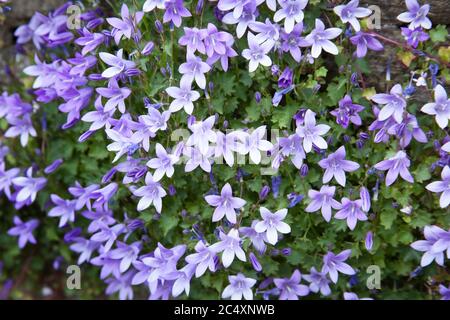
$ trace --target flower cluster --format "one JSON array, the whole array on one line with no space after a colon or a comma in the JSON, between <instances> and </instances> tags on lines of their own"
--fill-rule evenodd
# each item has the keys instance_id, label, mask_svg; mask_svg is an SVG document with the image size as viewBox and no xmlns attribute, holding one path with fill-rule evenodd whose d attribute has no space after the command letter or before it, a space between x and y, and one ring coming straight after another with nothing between
<instances>
[{"instance_id":1,"label":"flower cluster","mask_svg":"<svg viewBox=\"0 0 450 320\"><path fill-rule=\"evenodd\" d=\"M113 4L114 16L106 16L100 8L86 9L81 16L81 25L71 28L66 4L47 15L36 13L28 24L15 31L21 54L26 53L28 41L35 45L34 64L24 68L26 92L0 95L0 129L5 139L0 139L0 192L16 209L8 235L18 238L19 248L42 241L34 236L37 228L47 228L47 217L58 218L51 235L60 236L78 258L76 263L96 266L106 286L105 293L127 299L148 294L148 299L167 299L181 296L241 299L265 298L292 299L316 295L355 300L367 294L357 281L367 262L401 258L409 263L401 271L388 274L395 282L420 260L408 246L423 253L421 269L434 261L444 269L445 252L450 259L450 232L443 214L432 216L425 210L444 209L450 204L450 140L446 131L450 117L450 103L445 86L448 76L445 48L418 53L425 43L434 39L428 5L406 0L408 11L397 17L409 26L401 29L405 44L389 39L366 26L372 11L354 0L333 7L334 17L321 14L321 1L295 0L198 1L196 5L178 0L147 0L139 7L124 1ZM416 68L406 85L400 79L388 85L386 92L368 86L364 60L369 50L382 51L385 44L398 44L400 59L406 52L414 57ZM422 103L415 91L424 89L433 96L432 102ZM25 207L47 212L44 216L22 217ZM337 72L325 66L330 57L343 64ZM414 228L424 228L425 240L414 241ZM442 284L435 289L447 300L450 291ZM426 183L439 167L442 180ZM341 292L345 282L357 292ZM436 196L425 192L440 193L439 207ZM60 168L60 177L51 174ZM21 146L13 145L18 136Z\"/></svg>"}]
</instances>

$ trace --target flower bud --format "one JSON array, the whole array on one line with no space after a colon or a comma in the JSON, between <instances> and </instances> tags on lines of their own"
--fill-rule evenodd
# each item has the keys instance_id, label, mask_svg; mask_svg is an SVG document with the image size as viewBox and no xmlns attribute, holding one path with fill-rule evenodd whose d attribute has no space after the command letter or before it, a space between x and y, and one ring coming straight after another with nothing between
<instances>
[{"instance_id":1,"label":"flower bud","mask_svg":"<svg viewBox=\"0 0 450 320\"><path fill-rule=\"evenodd\" d=\"M154 48L154 43L151 41L147 43L143 49L141 53L143 54L141 55L147 56L151 54Z\"/></svg>"},{"instance_id":2,"label":"flower bud","mask_svg":"<svg viewBox=\"0 0 450 320\"><path fill-rule=\"evenodd\" d=\"M368 212L370 209L371 205L371 201L370 194L367 188L365 187L361 187L360 191L360 195L362 202L362 209L363 211Z\"/></svg>"},{"instance_id":3,"label":"flower bud","mask_svg":"<svg viewBox=\"0 0 450 320\"><path fill-rule=\"evenodd\" d=\"M373 234L370 230L369 232L367 232L365 239L365 246L368 251L371 251L373 247Z\"/></svg>"},{"instance_id":4,"label":"flower bud","mask_svg":"<svg viewBox=\"0 0 450 320\"><path fill-rule=\"evenodd\" d=\"M261 201L265 199L268 195L270 191L270 187L268 185L264 185L266 186L263 186L259 193L259 200Z\"/></svg>"},{"instance_id":5,"label":"flower bud","mask_svg":"<svg viewBox=\"0 0 450 320\"><path fill-rule=\"evenodd\" d=\"M262 267L257 258L252 251L249 255L249 258L251 262L253 269L258 272L262 271Z\"/></svg>"}]
</instances>

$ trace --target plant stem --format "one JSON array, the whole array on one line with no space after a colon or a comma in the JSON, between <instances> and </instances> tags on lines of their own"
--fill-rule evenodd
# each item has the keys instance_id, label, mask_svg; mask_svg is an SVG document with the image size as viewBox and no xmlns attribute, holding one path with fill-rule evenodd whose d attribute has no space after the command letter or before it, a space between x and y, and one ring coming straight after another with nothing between
<instances>
[{"instance_id":1,"label":"plant stem","mask_svg":"<svg viewBox=\"0 0 450 320\"><path fill-rule=\"evenodd\" d=\"M387 43L389 43L396 46L406 50L412 53L415 57L421 56L416 52L419 51L405 44L397 41L393 39L388 38L375 32L371 31L372 32L368 32L368 34L372 35ZM433 61L437 62L437 63L445 65L446 67L450 67L450 63L447 63L438 57L436 57L426 52L422 51L420 51L424 53L426 57Z\"/></svg>"}]
</instances>

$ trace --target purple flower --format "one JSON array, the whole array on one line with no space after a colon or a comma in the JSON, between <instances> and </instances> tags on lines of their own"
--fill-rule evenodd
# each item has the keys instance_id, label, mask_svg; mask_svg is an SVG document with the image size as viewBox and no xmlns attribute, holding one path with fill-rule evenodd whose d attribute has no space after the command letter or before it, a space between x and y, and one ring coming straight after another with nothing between
<instances>
[{"instance_id":1,"label":"purple flower","mask_svg":"<svg viewBox=\"0 0 450 320\"><path fill-rule=\"evenodd\" d=\"M83 56L87 55L89 52L93 51L99 46L104 43L105 39L105 35L101 33L91 33L87 28L83 28L81 32L81 37L80 37L74 41L74 43L83 47L82 51L81 52Z\"/></svg>"},{"instance_id":2,"label":"purple flower","mask_svg":"<svg viewBox=\"0 0 450 320\"><path fill-rule=\"evenodd\" d=\"M254 72L258 68L259 64L267 67L271 66L272 62L271 58L267 54L271 49L268 43L266 42L260 45L257 41L256 37L252 34L248 32L248 42L249 48L242 51L242 55L245 59L249 60L249 72Z\"/></svg>"},{"instance_id":3,"label":"purple flower","mask_svg":"<svg viewBox=\"0 0 450 320\"><path fill-rule=\"evenodd\" d=\"M384 47L379 40L376 39L373 35L366 33L360 31L350 38L350 42L357 47L356 54L357 58L362 58L366 56L368 49L370 49L374 51L380 51L384 49Z\"/></svg>"},{"instance_id":4,"label":"purple flower","mask_svg":"<svg viewBox=\"0 0 450 320\"><path fill-rule=\"evenodd\" d=\"M331 128L327 125L322 124L316 125L315 113L308 109L306 112L303 125L297 127L296 132L303 140L303 147L305 152L307 153L311 152L313 144L321 149L327 149L328 147L327 143L321 136L326 134Z\"/></svg>"},{"instance_id":5,"label":"purple flower","mask_svg":"<svg viewBox=\"0 0 450 320\"><path fill-rule=\"evenodd\" d=\"M309 294L309 290L308 286L301 284L300 283L302 276L299 270L295 270L290 278L276 278L273 280L275 285L280 291L279 300L298 300L298 296L305 296Z\"/></svg>"},{"instance_id":6,"label":"purple flower","mask_svg":"<svg viewBox=\"0 0 450 320\"><path fill-rule=\"evenodd\" d=\"M99 221L100 227L100 228L97 233L93 234L91 238L89 239L92 241L103 243L103 248L105 253L109 251L117 239L119 235L125 232L125 226L122 224L117 224L111 227L104 223L100 222Z\"/></svg>"},{"instance_id":7,"label":"purple flower","mask_svg":"<svg viewBox=\"0 0 450 320\"><path fill-rule=\"evenodd\" d=\"M166 0L146 0L143 6L143 11L145 12L149 12L155 9L156 8L161 9L165 9L165 4Z\"/></svg>"},{"instance_id":8,"label":"purple flower","mask_svg":"<svg viewBox=\"0 0 450 320\"><path fill-rule=\"evenodd\" d=\"M210 205L216 208L213 214L212 221L215 222L220 221L225 215L229 222L235 224L236 222L236 214L235 210L238 210L243 207L246 203L246 201L242 199L237 197L233 197L231 187L229 183L227 183L222 188L220 196L216 195L209 195L205 197L206 202Z\"/></svg>"},{"instance_id":9,"label":"purple flower","mask_svg":"<svg viewBox=\"0 0 450 320\"><path fill-rule=\"evenodd\" d=\"M450 100L447 96L446 90L441 85L437 85L434 90L434 94L435 102L433 103L428 103L424 105L421 109L421 111L427 114L431 115L435 115L436 121L441 129L445 129L448 125L448 121L450 118Z\"/></svg>"},{"instance_id":10,"label":"purple flower","mask_svg":"<svg viewBox=\"0 0 450 320\"><path fill-rule=\"evenodd\" d=\"M199 149L187 146L183 149L183 153L188 159L185 166L185 172L190 172L194 170L199 166L206 172L211 173L211 162L209 158L212 157L214 151L213 148L209 148L204 156Z\"/></svg>"},{"instance_id":11,"label":"purple flower","mask_svg":"<svg viewBox=\"0 0 450 320\"><path fill-rule=\"evenodd\" d=\"M217 158L216 163L222 164L222 158L225 160L226 164L232 167L235 160L233 151L237 151L237 142L236 140L237 136L236 132L232 132L228 134L225 134L217 130L216 135L216 145L214 149L214 157Z\"/></svg>"},{"instance_id":12,"label":"purple flower","mask_svg":"<svg viewBox=\"0 0 450 320\"><path fill-rule=\"evenodd\" d=\"M358 295L352 292L344 292L344 300L374 300L370 298L359 298Z\"/></svg>"},{"instance_id":13,"label":"purple flower","mask_svg":"<svg viewBox=\"0 0 450 320\"><path fill-rule=\"evenodd\" d=\"M303 278L309 282L310 282L309 287L309 288L312 292L316 293L320 292L323 296L327 296L331 294L331 290L329 286L330 281L327 277L327 273L325 272L321 272L317 271L313 266L310 270L310 274L307 275L303 275Z\"/></svg>"},{"instance_id":14,"label":"purple flower","mask_svg":"<svg viewBox=\"0 0 450 320\"><path fill-rule=\"evenodd\" d=\"M203 41L208 34L206 29L190 28L184 27L184 35L179 39L178 44L187 47L187 51L194 53L198 51L203 54L207 52Z\"/></svg>"},{"instance_id":15,"label":"purple flower","mask_svg":"<svg viewBox=\"0 0 450 320\"><path fill-rule=\"evenodd\" d=\"M226 32L222 31L218 31L217 27L213 23L208 23L206 31L208 32L204 40L205 47L207 56L212 57L216 54L220 56L225 55L227 51L227 47L231 46L234 42L233 36Z\"/></svg>"},{"instance_id":16,"label":"purple flower","mask_svg":"<svg viewBox=\"0 0 450 320\"><path fill-rule=\"evenodd\" d=\"M292 85L293 77L293 71L288 67L286 67L280 76L278 80L278 86L281 88L286 88Z\"/></svg>"},{"instance_id":17,"label":"purple flower","mask_svg":"<svg viewBox=\"0 0 450 320\"><path fill-rule=\"evenodd\" d=\"M154 181L158 181L162 179L165 175L170 178L174 172L174 166L178 161L178 157L172 154L168 154L167 152L161 144L157 143L155 148L157 157L152 159L147 162L147 166L155 170L153 177Z\"/></svg>"},{"instance_id":18,"label":"purple flower","mask_svg":"<svg viewBox=\"0 0 450 320\"><path fill-rule=\"evenodd\" d=\"M277 4L277 0L265 0L266 4L270 10L275 11L276 11Z\"/></svg>"},{"instance_id":19,"label":"purple flower","mask_svg":"<svg viewBox=\"0 0 450 320\"><path fill-rule=\"evenodd\" d=\"M270 142L264 139L264 137L266 134L266 126L262 126L257 128L250 133L242 131L235 131L235 136L243 143L237 143L234 148L239 154L244 155L249 154L250 158L253 163L258 164L261 162L261 151L266 152L272 150L273 146Z\"/></svg>"},{"instance_id":20,"label":"purple flower","mask_svg":"<svg viewBox=\"0 0 450 320\"><path fill-rule=\"evenodd\" d=\"M322 272L328 273L331 280L335 283L337 283L338 277L338 272L348 275L352 275L356 274L353 268L345 262L350 256L352 251L349 249L343 251L336 255L332 252L328 252L323 258L323 262L324 264L322 268Z\"/></svg>"},{"instance_id":21,"label":"purple flower","mask_svg":"<svg viewBox=\"0 0 450 320\"><path fill-rule=\"evenodd\" d=\"M180 27L182 21L182 17L190 17L191 13L185 8L182 0L166 0L164 3L165 7L165 11L163 19L163 22L166 23L170 21L177 27Z\"/></svg>"},{"instance_id":22,"label":"purple flower","mask_svg":"<svg viewBox=\"0 0 450 320\"><path fill-rule=\"evenodd\" d=\"M21 118L11 118L7 120L11 126L4 135L5 137L10 138L20 136L20 142L23 148L28 144L29 136L37 137L36 131L33 126L31 119L31 114L26 114Z\"/></svg>"},{"instance_id":23,"label":"purple flower","mask_svg":"<svg viewBox=\"0 0 450 320\"><path fill-rule=\"evenodd\" d=\"M442 208L446 208L450 203L450 168L449 166L445 166L442 171L441 176L442 177L442 181L438 181L434 182L431 183L426 186L426 189L432 192L441 193L442 193L440 197L440 207Z\"/></svg>"},{"instance_id":24,"label":"purple flower","mask_svg":"<svg viewBox=\"0 0 450 320\"><path fill-rule=\"evenodd\" d=\"M318 58L323 50L331 54L336 55L339 53L338 49L336 45L329 40L331 40L339 36L342 32L342 30L338 28L333 28L325 29L325 24L319 19L315 19L315 29L312 30L310 34L305 37L305 40L312 46L311 50L311 54L314 59Z\"/></svg>"},{"instance_id":25,"label":"purple flower","mask_svg":"<svg viewBox=\"0 0 450 320\"><path fill-rule=\"evenodd\" d=\"M219 0L218 5L217 4L218 9L222 11L226 11L233 10L232 14L234 18L238 19L239 18L240 18L244 10L245 5L250 2L252 2L253 1L243 0Z\"/></svg>"},{"instance_id":26,"label":"purple flower","mask_svg":"<svg viewBox=\"0 0 450 320\"><path fill-rule=\"evenodd\" d=\"M127 71L136 67L135 63L131 61L123 59L123 49L119 49L116 55L111 54L106 52L100 52L99 55L102 61L111 67L102 72L102 77L108 79L117 77L122 74L126 74Z\"/></svg>"},{"instance_id":27,"label":"purple flower","mask_svg":"<svg viewBox=\"0 0 450 320\"><path fill-rule=\"evenodd\" d=\"M100 189L98 189L92 192L92 198L96 200L93 204L93 207L97 209L99 208L103 208L104 210L108 210L108 203L112 198L114 196L118 189L118 184L113 182Z\"/></svg>"},{"instance_id":28,"label":"purple flower","mask_svg":"<svg viewBox=\"0 0 450 320\"><path fill-rule=\"evenodd\" d=\"M115 17L106 19L109 24L114 27L113 33L116 44L118 45L123 37L128 38L126 39L131 39L133 35L138 31L137 26L142 19L144 14L143 12L137 12L133 15L130 14L127 4L123 4L121 8L121 19Z\"/></svg>"},{"instance_id":29,"label":"purple flower","mask_svg":"<svg viewBox=\"0 0 450 320\"><path fill-rule=\"evenodd\" d=\"M327 183L334 177L340 185L345 186L346 180L345 172L351 172L355 171L360 167L358 163L349 160L345 160L346 154L345 147L341 146L336 152L331 154L325 159L319 160L319 166L325 170L323 178L323 183Z\"/></svg>"},{"instance_id":30,"label":"purple flower","mask_svg":"<svg viewBox=\"0 0 450 320\"><path fill-rule=\"evenodd\" d=\"M169 109L172 112L176 112L183 108L187 114L191 115L193 111L194 106L193 102L197 101L200 97L200 95L197 91L191 90L191 82L187 77L183 77L180 82L180 87L170 87L166 89L167 94L171 97L175 99L175 100L171 102Z\"/></svg>"},{"instance_id":31,"label":"purple flower","mask_svg":"<svg viewBox=\"0 0 450 320\"><path fill-rule=\"evenodd\" d=\"M41 24L45 21L46 17L40 13L36 12L31 19L27 25L23 25L18 28L17 29L14 34L17 38L17 44L24 44L32 40L36 48L39 49L41 48L41 45L45 43L45 39L41 35L36 33L36 31Z\"/></svg>"},{"instance_id":32,"label":"purple flower","mask_svg":"<svg viewBox=\"0 0 450 320\"><path fill-rule=\"evenodd\" d=\"M288 210L284 209L279 210L273 213L264 207L260 207L260 213L263 221L258 222L255 226L255 230L259 233L265 233L267 238L268 243L275 245L278 241L278 232L283 234L287 234L291 232L291 228L287 223L283 222L287 214Z\"/></svg>"},{"instance_id":33,"label":"purple flower","mask_svg":"<svg viewBox=\"0 0 450 320\"><path fill-rule=\"evenodd\" d=\"M450 231L448 232L436 226L425 226L424 231L424 235L426 240L422 240L416 241L411 244L411 247L416 250L424 253L421 259L421 266L424 267L430 265L434 260L439 266L444 266L444 252L447 248L447 258L450 258Z\"/></svg>"},{"instance_id":34,"label":"purple flower","mask_svg":"<svg viewBox=\"0 0 450 320\"><path fill-rule=\"evenodd\" d=\"M108 285L105 292L107 295L111 295L119 291L119 299L122 300L133 299L133 291L131 283L133 278L136 273L134 270L131 270L117 278L113 276L105 280Z\"/></svg>"},{"instance_id":35,"label":"purple flower","mask_svg":"<svg viewBox=\"0 0 450 320\"><path fill-rule=\"evenodd\" d=\"M222 18L222 22L228 24L237 24L236 29L237 38L241 38L245 33L250 24L253 23L258 15L258 12L256 7L256 3L253 1L246 1L241 14L238 18L232 12L228 13Z\"/></svg>"},{"instance_id":36,"label":"purple flower","mask_svg":"<svg viewBox=\"0 0 450 320\"><path fill-rule=\"evenodd\" d=\"M283 161L287 157L291 156L291 161L297 169L302 169L303 161L306 157L305 152L302 146L302 139L298 134L293 134L284 138L279 138L278 144L280 148L280 153L279 155ZM271 165L275 168L279 167L279 165L275 163Z\"/></svg>"},{"instance_id":37,"label":"purple flower","mask_svg":"<svg viewBox=\"0 0 450 320\"><path fill-rule=\"evenodd\" d=\"M450 300L450 285L449 287L445 287L446 286L442 285L443 284L439 285L439 292L442 297L441 300Z\"/></svg>"},{"instance_id":38,"label":"purple flower","mask_svg":"<svg viewBox=\"0 0 450 320\"><path fill-rule=\"evenodd\" d=\"M91 199L94 199L94 192L98 190L99 186L94 184L95 185L89 185L89 186L85 188L81 186L77 181L74 186L68 189L70 194L75 197L77 201L76 206L76 210L81 210L85 205L90 211L91 209Z\"/></svg>"},{"instance_id":39,"label":"purple flower","mask_svg":"<svg viewBox=\"0 0 450 320\"><path fill-rule=\"evenodd\" d=\"M153 204L157 212L161 214L162 206L162 198L167 195L166 191L161 187L160 183L155 180L150 172L147 172L145 179L145 183L146 185L139 188L132 193L136 196L141 197L138 204L137 209L138 211L142 211L149 207L152 203Z\"/></svg>"},{"instance_id":40,"label":"purple flower","mask_svg":"<svg viewBox=\"0 0 450 320\"><path fill-rule=\"evenodd\" d=\"M253 300L253 293L251 289L255 284L256 280L251 278L247 278L241 273L239 273L235 276L228 276L229 281L230 283L224 290L221 297L225 299L231 297L231 300L242 300L242 296L246 300Z\"/></svg>"},{"instance_id":41,"label":"purple flower","mask_svg":"<svg viewBox=\"0 0 450 320\"><path fill-rule=\"evenodd\" d=\"M325 185L321 187L320 191L318 191L311 189L307 192L309 197L312 201L305 209L306 212L313 212L317 211L321 208L322 215L326 222L330 222L332 212L331 208L338 210L341 209L341 204L333 198L335 193L336 187Z\"/></svg>"},{"instance_id":42,"label":"purple flower","mask_svg":"<svg viewBox=\"0 0 450 320\"><path fill-rule=\"evenodd\" d=\"M266 249L266 245L265 242L268 242L266 235L266 233L259 233L255 230L256 224L260 221L256 220L253 220L251 226L252 227L242 227L238 230L245 236L243 237L249 238L253 246L260 254L264 253Z\"/></svg>"},{"instance_id":43,"label":"purple flower","mask_svg":"<svg viewBox=\"0 0 450 320\"><path fill-rule=\"evenodd\" d=\"M280 49L284 52L289 52L294 60L297 62L300 62L302 58L302 53L300 47L306 47L311 46L309 42L305 40L305 38L301 36L303 31L303 23L299 23L295 25L293 30L289 33L282 31L281 34L281 44Z\"/></svg>"},{"instance_id":44,"label":"purple flower","mask_svg":"<svg viewBox=\"0 0 450 320\"><path fill-rule=\"evenodd\" d=\"M107 112L114 110L115 111L117 107L121 113L126 113L125 99L129 97L131 93L131 90L127 88L119 88L116 78L111 78L108 83L108 88L96 88L97 93L104 97L108 99L104 107L104 111Z\"/></svg>"},{"instance_id":45,"label":"purple flower","mask_svg":"<svg viewBox=\"0 0 450 320\"><path fill-rule=\"evenodd\" d=\"M266 17L265 23L256 21L249 24L248 27L256 33L256 39L258 43L269 42L273 47L278 40L280 36L280 27L277 23L272 23L270 19Z\"/></svg>"},{"instance_id":46,"label":"purple flower","mask_svg":"<svg viewBox=\"0 0 450 320\"><path fill-rule=\"evenodd\" d=\"M366 215L362 209L362 200L360 199L353 201L345 197L342 200L341 209L335 214L335 218L341 220L347 220L347 224L350 230L354 230L355 227L358 220L361 221L365 221L368 219Z\"/></svg>"},{"instance_id":47,"label":"purple flower","mask_svg":"<svg viewBox=\"0 0 450 320\"><path fill-rule=\"evenodd\" d=\"M206 85L206 79L204 74L210 71L211 67L207 63L203 62L201 58L194 56L191 52L187 52L187 60L185 63L181 64L178 70L183 75L181 81L184 79L188 82L192 83L194 80L201 89L204 89Z\"/></svg>"},{"instance_id":48,"label":"purple flower","mask_svg":"<svg viewBox=\"0 0 450 320\"><path fill-rule=\"evenodd\" d=\"M287 1L279 1L281 7L275 14L273 19L276 23L284 19L284 28L286 33L290 33L294 28L295 23L301 23L304 18L304 14L302 10L305 8L308 3L308 0L291 0Z\"/></svg>"},{"instance_id":49,"label":"purple flower","mask_svg":"<svg viewBox=\"0 0 450 320\"><path fill-rule=\"evenodd\" d=\"M384 105L378 115L378 120L382 121L387 119L392 116L393 116L397 123L401 123L403 119L403 114L407 105L405 98L403 96L403 92L402 88L400 84L397 84L391 89L390 94L376 94L370 99L378 104Z\"/></svg>"},{"instance_id":50,"label":"purple flower","mask_svg":"<svg viewBox=\"0 0 450 320\"><path fill-rule=\"evenodd\" d=\"M338 15L343 23L350 23L356 32L360 31L361 27L359 22L357 18L363 18L369 16L372 12L372 10L364 8L359 7L359 0L352 0L345 5L339 5L334 8L334 12Z\"/></svg>"},{"instance_id":51,"label":"purple flower","mask_svg":"<svg viewBox=\"0 0 450 320\"><path fill-rule=\"evenodd\" d=\"M365 109L362 105L354 104L350 95L346 95L344 98L339 101L339 108L336 109L332 111L331 110L331 114L336 117L336 122L340 125L345 129L347 128L350 122L358 126L362 125L362 121L358 113Z\"/></svg>"},{"instance_id":52,"label":"purple flower","mask_svg":"<svg viewBox=\"0 0 450 320\"><path fill-rule=\"evenodd\" d=\"M13 195L14 201L16 201L18 206L29 205L35 201L37 194L40 190L44 188L47 183L47 179L43 178L44 177L34 178L32 176L32 168L29 168L26 173L26 177L19 177L13 178L12 182L17 189L15 194Z\"/></svg>"},{"instance_id":53,"label":"purple flower","mask_svg":"<svg viewBox=\"0 0 450 320\"><path fill-rule=\"evenodd\" d=\"M402 30L402 34L409 45L414 48L417 48L419 42L423 42L428 40L429 36L426 32L425 33L421 27L416 28L412 30L408 28L402 27L401 30Z\"/></svg>"},{"instance_id":54,"label":"purple flower","mask_svg":"<svg viewBox=\"0 0 450 320\"><path fill-rule=\"evenodd\" d=\"M161 131L165 131L167 128L167 123L170 117L171 112L169 111L165 111L161 112L154 108L149 108L148 111L148 115L145 115L139 116L139 122L145 125L148 130L153 133L155 133L161 130Z\"/></svg>"},{"instance_id":55,"label":"purple flower","mask_svg":"<svg viewBox=\"0 0 450 320\"><path fill-rule=\"evenodd\" d=\"M138 133L133 135L124 135L117 131L112 129L105 129L107 136L114 141L106 147L108 151L117 152L116 156L113 160L114 163L119 159L125 154L131 155L135 152L140 149L140 145L141 141L145 146L146 144L143 136L142 131L138 131ZM149 136L154 136L154 134L149 133ZM148 141L149 137L146 137Z\"/></svg>"},{"instance_id":56,"label":"purple flower","mask_svg":"<svg viewBox=\"0 0 450 320\"><path fill-rule=\"evenodd\" d=\"M111 125L111 119L115 111L115 107L107 112L101 102L101 96L98 96L94 104L96 111L91 111L85 114L81 119L84 122L90 122L92 123L89 129L91 131L95 131L100 129L108 125Z\"/></svg>"},{"instance_id":57,"label":"purple flower","mask_svg":"<svg viewBox=\"0 0 450 320\"><path fill-rule=\"evenodd\" d=\"M399 145L403 148L407 147L411 141L412 137L419 142L424 143L428 142L428 138L418 124L416 117L408 113L403 119L403 120L400 124L396 123L392 124L387 130L388 134L397 136L399 139Z\"/></svg>"},{"instance_id":58,"label":"purple flower","mask_svg":"<svg viewBox=\"0 0 450 320\"><path fill-rule=\"evenodd\" d=\"M119 269L121 273L125 272L129 269L133 262L137 260L139 253L141 249L141 242L135 242L130 245L117 241L116 244L117 248L112 250L108 252L110 258L116 260L120 260L120 264Z\"/></svg>"},{"instance_id":59,"label":"purple flower","mask_svg":"<svg viewBox=\"0 0 450 320\"><path fill-rule=\"evenodd\" d=\"M56 206L48 212L48 216L53 217L60 217L59 228L63 227L69 222L75 222L75 210L77 202L76 200L65 200L54 194L51 194L51 200Z\"/></svg>"},{"instance_id":60,"label":"purple flower","mask_svg":"<svg viewBox=\"0 0 450 320\"><path fill-rule=\"evenodd\" d=\"M215 260L216 256L215 252L212 251L209 246L205 245L203 241L200 241L196 244L195 249L196 253L188 255L185 259L188 264L195 265L195 274L196 278L201 277L206 271L208 268L212 272L216 272L216 265Z\"/></svg>"},{"instance_id":61,"label":"purple flower","mask_svg":"<svg viewBox=\"0 0 450 320\"><path fill-rule=\"evenodd\" d=\"M407 154L403 151L398 151L395 156L383 161L379 162L374 167L379 170L383 171L388 170L386 177L386 185L388 186L395 182L399 174L405 180L413 184L414 180L410 173L408 169L410 165L410 161L407 156Z\"/></svg>"},{"instance_id":62,"label":"purple flower","mask_svg":"<svg viewBox=\"0 0 450 320\"><path fill-rule=\"evenodd\" d=\"M188 297L190 290L190 282L194 273L194 271L195 267L191 265L188 264L178 271L174 272L167 276L165 277L169 279L174 278L174 282L172 288L172 296L174 297L178 297L184 291Z\"/></svg>"},{"instance_id":63,"label":"purple flower","mask_svg":"<svg viewBox=\"0 0 450 320\"><path fill-rule=\"evenodd\" d=\"M209 142L216 142L217 137L214 131L213 132L213 128L215 121L215 116L209 116L206 120L197 122L189 126L189 128L192 132L192 135L188 138L187 145L190 146L196 146L202 155L206 156L210 150Z\"/></svg>"},{"instance_id":64,"label":"purple flower","mask_svg":"<svg viewBox=\"0 0 450 320\"><path fill-rule=\"evenodd\" d=\"M20 169L16 168L12 168L8 170L5 170L5 162L1 161L0 162L0 191L1 191L5 194L8 199L11 199L11 187L13 184L13 179L20 173Z\"/></svg>"},{"instance_id":65,"label":"purple flower","mask_svg":"<svg viewBox=\"0 0 450 320\"><path fill-rule=\"evenodd\" d=\"M158 243L158 246L153 253L153 256L148 256L141 258L142 262L147 266L152 268L150 272L146 274L148 275L146 280L150 285L151 292L157 288L151 288L157 285L157 280L159 279L163 280L166 276L176 271L176 266L178 261L185 252L187 247L184 245L179 245L171 249L165 248L162 244ZM138 277L142 279L145 273ZM134 278L134 282L138 281Z\"/></svg>"},{"instance_id":66,"label":"purple flower","mask_svg":"<svg viewBox=\"0 0 450 320\"><path fill-rule=\"evenodd\" d=\"M36 14L40 16L39 20L40 23L34 31L34 34L41 37L43 42L44 42L50 47L54 47L61 44L69 42L73 38L73 34L67 30L67 26L68 16L61 13L64 13L69 5L67 2L64 6L60 7L61 10L56 10L52 12L47 16L37 13ZM40 48L39 40L34 42L36 46Z\"/></svg>"},{"instance_id":67,"label":"purple flower","mask_svg":"<svg viewBox=\"0 0 450 320\"><path fill-rule=\"evenodd\" d=\"M239 231L236 229L231 229L228 234L223 233L225 232L220 231L219 235L220 241L210 246L210 248L212 251L217 253L222 252L222 263L225 268L228 268L232 263L236 255L239 260L246 262L246 256L241 246L241 239L239 235Z\"/></svg>"},{"instance_id":68,"label":"purple flower","mask_svg":"<svg viewBox=\"0 0 450 320\"><path fill-rule=\"evenodd\" d=\"M85 262L89 262L91 258L93 252L97 250L100 247L101 243L96 241L89 240L79 237L78 237L74 239L74 243L70 245L70 249L75 252L80 253L80 255L77 261L77 264L80 265Z\"/></svg>"},{"instance_id":69,"label":"purple flower","mask_svg":"<svg viewBox=\"0 0 450 320\"><path fill-rule=\"evenodd\" d=\"M94 233L103 228L106 224L106 226L110 226L116 223L116 221L113 217L112 214L113 215L111 211L105 211L101 209L97 211L86 211L82 212L83 217L87 218L87 219L92 221L89 225L87 229L88 233Z\"/></svg>"},{"instance_id":70,"label":"purple flower","mask_svg":"<svg viewBox=\"0 0 450 320\"><path fill-rule=\"evenodd\" d=\"M410 23L409 26L410 29L414 29L421 26L425 29L431 29L432 23L427 16L430 9L430 5L426 4L421 7L417 1L417 0L405 0L408 11L399 15L397 18L399 20L406 23Z\"/></svg>"},{"instance_id":71,"label":"purple flower","mask_svg":"<svg viewBox=\"0 0 450 320\"><path fill-rule=\"evenodd\" d=\"M105 252L104 253L102 248L98 251L102 251L102 253L98 256L89 260L91 264L96 266L101 267L100 278L101 279L105 279L109 276L112 275L117 278L121 277L120 267L120 263L121 261L117 259L112 259L111 256L110 251Z\"/></svg>"},{"instance_id":72,"label":"purple flower","mask_svg":"<svg viewBox=\"0 0 450 320\"><path fill-rule=\"evenodd\" d=\"M39 220L35 219L32 219L26 222L22 222L22 221L18 216L14 216L14 222L15 226L8 230L8 235L13 236L19 236L18 244L20 249L24 248L28 242L34 244L38 243L33 235L33 231L37 228L39 224Z\"/></svg>"}]
</instances>

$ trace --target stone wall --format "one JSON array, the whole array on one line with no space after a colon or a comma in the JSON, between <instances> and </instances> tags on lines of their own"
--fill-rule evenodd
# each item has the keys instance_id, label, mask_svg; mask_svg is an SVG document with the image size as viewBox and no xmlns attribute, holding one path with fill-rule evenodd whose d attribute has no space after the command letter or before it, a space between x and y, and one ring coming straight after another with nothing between
<instances>
[{"instance_id":1,"label":"stone wall","mask_svg":"<svg viewBox=\"0 0 450 320\"><path fill-rule=\"evenodd\" d=\"M0 85L8 79L3 76L5 63L15 67L17 62L13 60L14 54L14 39L13 32L18 26L27 22L35 11L45 12L63 4L66 0L11 0L12 11L8 13L2 26L0 22ZM378 5L381 9L381 29L379 32L392 38L401 39L400 32L398 26L402 24L396 19L397 15L405 11L406 8L404 0L361 0L361 5ZM386 44L386 50L381 53L370 54L369 59L374 75L371 79L368 79L369 83L375 85L379 88L385 88L385 77L384 77L389 59L395 58L394 51L396 50L391 46ZM450 0L426 0L431 6L430 17L434 24L450 25ZM394 61L391 66L393 79L395 80L397 76L401 76L408 72L407 68ZM331 2L336 3L345 2L340 0L328 0ZM422 3L426 2L423 0L418 0Z\"/></svg>"},{"instance_id":2,"label":"stone wall","mask_svg":"<svg viewBox=\"0 0 450 320\"><path fill-rule=\"evenodd\" d=\"M15 55L14 44L15 39L13 34L16 28L22 24L26 24L35 12L38 11L45 13L61 5L67 1L64 0L12 0L8 5L11 9L11 11L7 13L0 23L0 86L8 82L8 77L5 77L5 66L9 66L14 70L18 68L18 61L14 60Z\"/></svg>"},{"instance_id":3,"label":"stone wall","mask_svg":"<svg viewBox=\"0 0 450 320\"><path fill-rule=\"evenodd\" d=\"M391 73L393 81L404 76L409 70L399 62L395 62L395 53L396 49L392 45L386 44L383 52L369 53L369 64L370 62L373 77L368 80L370 85L374 85L380 89L384 89L386 85L385 77L386 73L386 68L391 58L394 62L390 64L391 68ZM405 0L361 0L361 5L376 5L380 7L381 11L381 30L378 30L377 32L390 38L403 41L399 27L406 25L396 19L399 14L406 11ZM429 3L431 7L429 17L432 21L434 25L442 24L443 25L450 25L450 0L417 0L421 3Z\"/></svg>"}]
</instances>

